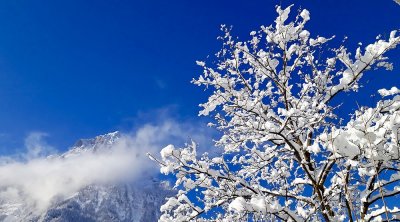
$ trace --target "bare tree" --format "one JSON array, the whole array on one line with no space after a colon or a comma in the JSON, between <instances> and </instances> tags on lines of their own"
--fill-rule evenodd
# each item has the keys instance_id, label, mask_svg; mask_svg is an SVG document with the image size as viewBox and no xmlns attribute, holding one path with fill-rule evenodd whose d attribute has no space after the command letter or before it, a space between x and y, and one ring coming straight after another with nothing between
<instances>
[{"instance_id":1,"label":"bare tree","mask_svg":"<svg viewBox=\"0 0 400 222\"><path fill-rule=\"evenodd\" d=\"M204 70L203 74L192 82L212 90L207 102L202 105L201 115L215 117L213 125L224 134L215 144L223 148L223 154L211 158L207 154L197 155L195 142L180 149L170 145L161 150L161 158L150 157L160 164L162 173L176 176L177 195L168 199L161 209L163 213L160 221L311 221L387 221L400 219L400 211L390 199L400 195L399 141L400 113L400 90L395 87L379 90L380 98L375 107L359 107L346 124L337 115L340 106L333 105L333 99L345 92L358 92L360 81L366 72L378 68L393 69L384 54L400 44L400 37L393 31L387 41L378 37L375 42L364 47L359 46L353 55L342 45L337 48L328 48L326 43L334 38L312 37L304 25L310 20L309 11L303 10L290 21L291 6L285 9L278 7L275 24L250 33L250 41L241 42L232 37L229 28L222 26L224 34L221 38L223 42L222 50L216 55L217 61L208 66L205 62L197 62Z\"/></svg>"}]
</instances>

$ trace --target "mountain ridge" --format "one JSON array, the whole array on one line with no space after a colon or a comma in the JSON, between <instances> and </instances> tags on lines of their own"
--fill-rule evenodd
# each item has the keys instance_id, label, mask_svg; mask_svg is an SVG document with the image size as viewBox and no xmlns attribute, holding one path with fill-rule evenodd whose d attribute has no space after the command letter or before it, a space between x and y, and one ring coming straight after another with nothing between
<instances>
[{"instance_id":1,"label":"mountain ridge","mask_svg":"<svg viewBox=\"0 0 400 222\"><path fill-rule=\"evenodd\" d=\"M129 221L138 222L157 221L160 214L159 209L166 197L175 193L170 189L166 183L155 178L147 177L135 182L111 184L91 184L82 188L69 197L59 197L53 198L52 203L44 212L37 214L34 209L29 207L24 203L15 203L5 202L0 199L0 221L10 222L19 221L42 222L66 222L79 221L86 222L96 221L125 222ZM111 153L114 145L120 140L122 136L120 132L116 131L89 139L80 139L69 150L62 154L55 156L51 156L52 159L57 158L67 159L72 157L81 155L86 152L92 152L94 153L110 149Z\"/></svg>"}]
</instances>

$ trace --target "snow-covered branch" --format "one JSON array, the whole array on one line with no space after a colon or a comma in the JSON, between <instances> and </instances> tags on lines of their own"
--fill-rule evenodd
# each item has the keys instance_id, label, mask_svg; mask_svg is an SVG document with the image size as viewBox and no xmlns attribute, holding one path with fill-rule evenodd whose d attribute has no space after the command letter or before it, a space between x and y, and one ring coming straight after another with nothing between
<instances>
[{"instance_id":1,"label":"snow-covered branch","mask_svg":"<svg viewBox=\"0 0 400 222\"><path fill-rule=\"evenodd\" d=\"M310 19L310 13L306 10L300 11L298 15L289 14L293 6L284 9L277 7L278 15L273 25L262 26L260 30L251 32L249 41L237 41L230 33L230 28L222 26L223 35L219 38L224 42L221 51L216 54L216 61L209 65L201 60L196 63L203 68L203 74L192 82L211 90L208 101L201 105L200 115L215 117L215 121L209 124L224 133L215 144L223 149L220 156L197 155L197 146L194 142L180 149L170 145L161 150L161 158L151 157L161 165L161 173L176 175L175 188L179 190L177 196L170 198L162 208L163 215L159 221L186 221L194 219L201 221L268 221L272 220L293 221L349 221L364 220L381 217L380 211L373 213L372 203L383 206L379 200L399 195L399 166L400 91L396 87L378 90L382 98L375 107L360 107L345 124L337 120L337 110L341 108L332 104L332 99L345 91L357 91L360 81L367 72L378 68L393 69L385 53L400 44L400 38L394 30L386 41L380 38L363 48L359 47L352 55L343 44L337 48L327 48L327 42L334 42L334 37L312 36L305 26ZM393 211L383 215L394 215Z\"/></svg>"}]
</instances>

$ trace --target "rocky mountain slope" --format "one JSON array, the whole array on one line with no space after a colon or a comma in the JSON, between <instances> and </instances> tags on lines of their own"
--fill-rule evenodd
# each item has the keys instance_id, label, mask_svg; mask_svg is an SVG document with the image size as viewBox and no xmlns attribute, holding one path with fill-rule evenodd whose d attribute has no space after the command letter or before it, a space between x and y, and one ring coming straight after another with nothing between
<instances>
[{"instance_id":1,"label":"rocky mountain slope","mask_svg":"<svg viewBox=\"0 0 400 222\"><path fill-rule=\"evenodd\" d=\"M160 214L159 209L166 197L172 195L173 191L164 183L157 180L148 178L139 182L103 185L99 184L92 184L83 188L68 198L61 198L53 203L46 211L39 214L25 204L16 202L7 202L0 199L0 221L20 221L43 222L90 222L94 221L121 222L129 221L132 222L150 222L157 221ZM70 150L63 154L58 156L52 156L47 158L70 158L71 156L80 155L85 152L97 152L101 149L109 149L112 153L112 146L120 137L119 132L114 132L91 139L83 139L78 141Z\"/></svg>"}]
</instances>

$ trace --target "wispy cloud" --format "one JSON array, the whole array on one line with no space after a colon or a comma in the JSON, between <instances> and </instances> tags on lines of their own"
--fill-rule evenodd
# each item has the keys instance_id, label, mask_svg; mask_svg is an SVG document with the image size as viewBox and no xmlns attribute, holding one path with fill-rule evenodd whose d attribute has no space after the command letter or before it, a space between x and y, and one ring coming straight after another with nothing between
<instances>
[{"instance_id":1,"label":"wispy cloud","mask_svg":"<svg viewBox=\"0 0 400 222\"><path fill-rule=\"evenodd\" d=\"M94 183L115 183L125 181L132 181L145 175L156 175L158 169L154 163L147 158L146 152L158 153L163 146L172 143L179 145L191 139L197 141L205 146L211 146L210 136L214 133L203 126L189 121L178 121L171 118L165 118L157 123L146 123L139 127L133 132L124 134L110 149L106 148L96 152L85 151L79 155L70 155L63 157L58 155L48 156L56 150L45 141L47 134L40 132L34 132L28 135L25 140L27 151L23 158L1 157L8 160L0 164L0 202L5 201L16 204L22 203L39 211L46 209L54 200L67 198L75 193L80 189Z\"/></svg>"},{"instance_id":2,"label":"wispy cloud","mask_svg":"<svg viewBox=\"0 0 400 222\"><path fill-rule=\"evenodd\" d=\"M47 133L41 132L32 132L28 134L28 135L25 139L24 143L27 150L25 157L27 159L31 159L43 156L46 156L52 153L54 153L57 151L52 146L47 143L45 139L48 135Z\"/></svg>"}]
</instances>

